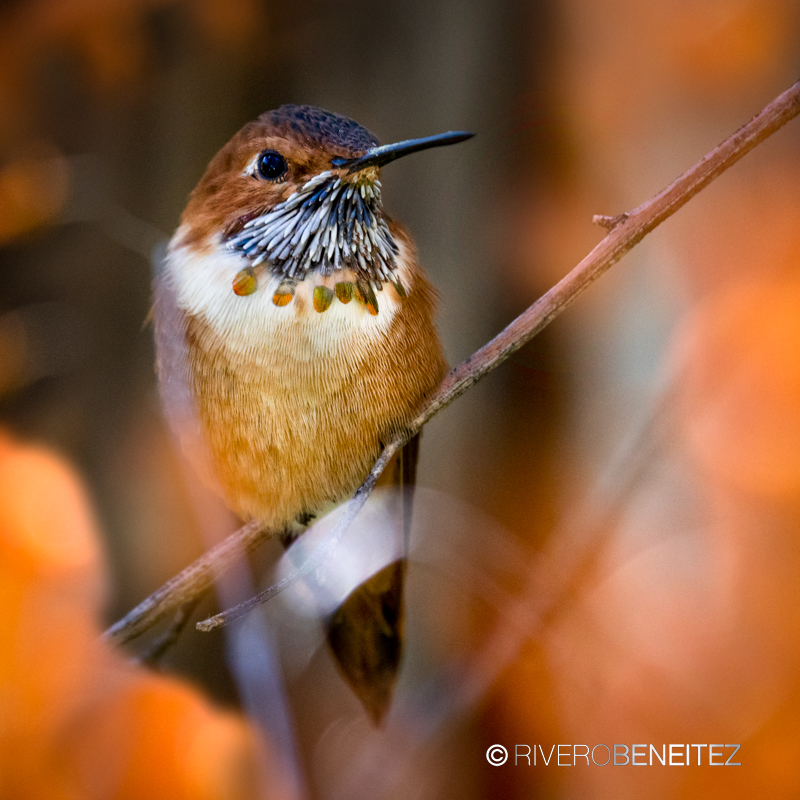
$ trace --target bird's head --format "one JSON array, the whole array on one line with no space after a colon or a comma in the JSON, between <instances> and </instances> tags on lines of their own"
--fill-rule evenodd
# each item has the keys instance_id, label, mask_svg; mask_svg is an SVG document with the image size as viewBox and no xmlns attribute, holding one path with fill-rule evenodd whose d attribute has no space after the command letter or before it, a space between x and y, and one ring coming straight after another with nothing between
<instances>
[{"instance_id":1,"label":"bird's head","mask_svg":"<svg viewBox=\"0 0 800 800\"><path fill-rule=\"evenodd\" d=\"M382 209L380 167L400 157L431 147L452 144L473 136L467 132L453 132L381 146L375 136L351 119L310 106L285 105L264 114L241 129L213 159L191 197L183 217L180 245L202 249L222 246L242 256L248 264L233 280L234 293L249 294L257 289L257 272L263 271L293 286L312 274L328 276L347 270L360 280L379 285L386 281L397 283L396 260L398 248Z\"/></svg>"}]
</instances>

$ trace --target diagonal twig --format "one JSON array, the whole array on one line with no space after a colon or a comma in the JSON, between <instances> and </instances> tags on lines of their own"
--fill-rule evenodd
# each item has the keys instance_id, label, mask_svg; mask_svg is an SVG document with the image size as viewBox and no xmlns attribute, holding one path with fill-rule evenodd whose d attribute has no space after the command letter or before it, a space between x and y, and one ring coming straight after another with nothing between
<instances>
[{"instance_id":1,"label":"diagonal twig","mask_svg":"<svg viewBox=\"0 0 800 800\"><path fill-rule=\"evenodd\" d=\"M211 589L216 575L224 573L245 553L251 552L270 536L271 532L256 522L252 522L235 532L206 553L148 597L105 632L102 637L112 642L122 644L142 634L165 617L195 599L201 597Z\"/></svg>"},{"instance_id":2,"label":"diagonal twig","mask_svg":"<svg viewBox=\"0 0 800 800\"><path fill-rule=\"evenodd\" d=\"M763 110L662 191L632 211L613 217L596 217L595 222L609 229L608 234L570 273L518 317L492 340L450 372L404 432L389 443L355 496L330 538L317 549L332 547L364 504L388 460L387 453L396 451L434 416L534 337L596 280L654 229L732 165L800 112L800 82L797 82L767 105ZM252 522L227 539L166 584L108 630L104 636L115 642L123 642L137 635L192 598L208 591L215 575L230 565L229 552L250 551L270 534ZM252 600L197 625L203 630L210 630L248 611L259 603ZM260 603L277 593L290 581L311 570L321 557L315 552L309 559L314 564L304 565L282 582L262 593Z\"/></svg>"},{"instance_id":3,"label":"diagonal twig","mask_svg":"<svg viewBox=\"0 0 800 800\"><path fill-rule=\"evenodd\" d=\"M200 595L179 608L167 629L162 633L143 651L138 653L133 662L143 664L156 668L164 654L176 643L200 600Z\"/></svg>"}]
</instances>

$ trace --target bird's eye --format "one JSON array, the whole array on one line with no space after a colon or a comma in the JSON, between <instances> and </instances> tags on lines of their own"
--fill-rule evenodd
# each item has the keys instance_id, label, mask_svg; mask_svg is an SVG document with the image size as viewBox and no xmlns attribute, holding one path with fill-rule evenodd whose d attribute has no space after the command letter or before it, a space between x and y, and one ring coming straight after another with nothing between
<instances>
[{"instance_id":1,"label":"bird's eye","mask_svg":"<svg viewBox=\"0 0 800 800\"><path fill-rule=\"evenodd\" d=\"M278 181L286 174L288 167L286 160L281 154L273 150L265 150L259 157L257 163L257 170L261 177L270 181Z\"/></svg>"}]
</instances>

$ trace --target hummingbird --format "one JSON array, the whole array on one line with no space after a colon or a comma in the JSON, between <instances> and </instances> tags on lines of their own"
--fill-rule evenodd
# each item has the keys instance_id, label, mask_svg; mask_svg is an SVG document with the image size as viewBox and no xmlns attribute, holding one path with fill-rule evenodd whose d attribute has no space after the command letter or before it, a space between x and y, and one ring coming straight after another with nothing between
<instances>
[{"instance_id":1,"label":"hummingbird","mask_svg":"<svg viewBox=\"0 0 800 800\"><path fill-rule=\"evenodd\" d=\"M215 484L229 508L242 519L260 521L288 546L312 521L348 499L363 482L388 440L403 430L449 369L435 325L437 294L420 266L412 236L383 209L381 169L395 159L429 148L461 142L474 134L457 131L382 146L376 136L350 118L307 105L283 105L246 124L212 159L190 198L168 247L163 270L154 282L154 314L158 373L168 417L175 422L190 460ZM325 621L328 641L340 671L376 724L388 711L399 668L403 644L405 559L397 560L357 587ZM411 487L415 479L418 442L412 438L384 472L388 483Z\"/></svg>"}]
</instances>

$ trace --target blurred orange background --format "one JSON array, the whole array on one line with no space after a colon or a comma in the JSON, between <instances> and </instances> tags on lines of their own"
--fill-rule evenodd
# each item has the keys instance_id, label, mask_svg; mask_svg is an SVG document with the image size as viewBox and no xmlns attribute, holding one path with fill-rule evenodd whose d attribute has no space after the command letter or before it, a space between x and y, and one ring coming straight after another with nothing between
<instances>
[{"instance_id":1,"label":"blurred orange background","mask_svg":"<svg viewBox=\"0 0 800 800\"><path fill-rule=\"evenodd\" d=\"M258 619L280 661L288 724L254 711L229 639L187 629L153 674L98 645L99 631L199 555L204 546L190 483L159 411L148 314L152 264L209 159L244 122L283 102L312 103L355 118L386 142L453 129L476 130L474 142L401 161L383 175L388 210L409 226L441 297L440 328L451 364L464 359L574 266L602 237L591 215L621 213L651 197L790 85L800 70L800 8L789 0L611 0L432 0L427 3L305 0L15 0L0 11L0 423L0 598L4 599L0 664L0 793L3 797L634 798L797 797L800 788L800 318L800 123L791 122L662 225L539 337L432 422L424 433L408 612L409 648L394 715L385 731L374 732L336 673L317 633L278 601ZM739 768L513 765L514 745L740 742ZM491 767L484 754L496 742L512 751L509 763ZM269 583L269 547L256 570ZM209 598L193 619L216 610Z\"/></svg>"}]
</instances>

